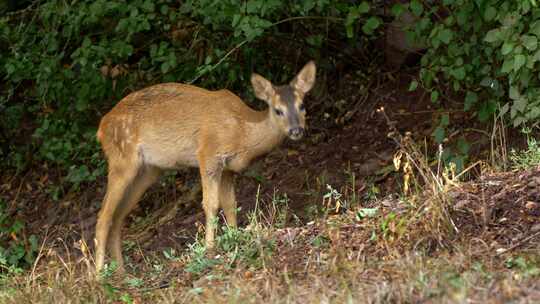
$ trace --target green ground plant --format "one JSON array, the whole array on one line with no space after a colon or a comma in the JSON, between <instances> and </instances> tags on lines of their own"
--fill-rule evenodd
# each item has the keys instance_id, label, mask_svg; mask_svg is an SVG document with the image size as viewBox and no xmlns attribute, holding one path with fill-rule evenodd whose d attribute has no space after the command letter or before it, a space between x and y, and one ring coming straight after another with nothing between
<instances>
[{"instance_id":1,"label":"green ground plant","mask_svg":"<svg viewBox=\"0 0 540 304\"><path fill-rule=\"evenodd\" d=\"M38 238L34 235L27 236L24 229L25 224L8 213L7 210L6 202L0 199L0 279L9 278L9 275L22 272L24 268L31 266L39 249Z\"/></svg>"},{"instance_id":2,"label":"green ground plant","mask_svg":"<svg viewBox=\"0 0 540 304\"><path fill-rule=\"evenodd\" d=\"M510 160L514 169L523 170L528 169L532 167L540 165L540 144L532 134L532 130L529 128L523 128L522 133L526 135L527 141L527 148L520 151L513 149L510 152Z\"/></svg>"}]
</instances>

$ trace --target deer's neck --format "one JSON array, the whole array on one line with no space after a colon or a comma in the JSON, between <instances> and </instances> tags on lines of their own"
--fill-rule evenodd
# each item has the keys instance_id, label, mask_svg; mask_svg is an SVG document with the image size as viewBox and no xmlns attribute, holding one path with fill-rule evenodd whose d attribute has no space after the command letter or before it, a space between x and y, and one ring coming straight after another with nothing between
<instances>
[{"instance_id":1,"label":"deer's neck","mask_svg":"<svg viewBox=\"0 0 540 304\"><path fill-rule=\"evenodd\" d=\"M269 108L265 110L256 112L256 119L253 120L247 123L247 132L246 142L249 147L249 158L252 159L267 153L278 145L284 140L285 136L279 129L269 112Z\"/></svg>"}]
</instances>

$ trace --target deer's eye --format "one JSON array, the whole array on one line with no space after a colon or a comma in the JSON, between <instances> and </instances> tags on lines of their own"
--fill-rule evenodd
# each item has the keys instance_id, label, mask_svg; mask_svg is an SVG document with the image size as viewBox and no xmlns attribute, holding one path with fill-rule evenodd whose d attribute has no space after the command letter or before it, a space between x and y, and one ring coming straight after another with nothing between
<instances>
[{"instance_id":1,"label":"deer's eye","mask_svg":"<svg viewBox=\"0 0 540 304\"><path fill-rule=\"evenodd\" d=\"M299 110L303 112L304 110L305 112L305 107L303 103L299 106Z\"/></svg>"},{"instance_id":2,"label":"deer's eye","mask_svg":"<svg viewBox=\"0 0 540 304\"><path fill-rule=\"evenodd\" d=\"M274 110L276 114L276 115L281 116L283 115L283 111L282 111L279 109L274 109Z\"/></svg>"}]
</instances>

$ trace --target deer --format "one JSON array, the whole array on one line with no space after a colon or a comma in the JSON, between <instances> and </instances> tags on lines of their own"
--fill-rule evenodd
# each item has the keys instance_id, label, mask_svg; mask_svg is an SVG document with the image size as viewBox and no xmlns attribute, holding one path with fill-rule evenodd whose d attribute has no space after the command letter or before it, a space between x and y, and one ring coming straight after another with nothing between
<instances>
[{"instance_id":1,"label":"deer","mask_svg":"<svg viewBox=\"0 0 540 304\"><path fill-rule=\"evenodd\" d=\"M205 216L205 245L208 250L214 249L218 210L222 208L227 226L237 227L237 206L234 187L234 174L239 173L247 167L253 159L260 157L271 151L287 138L296 141L302 138L306 129L306 111L303 100L315 83L316 65L310 60L289 84L277 86L254 72L250 80L256 98L265 101L269 107L262 111L256 111L244 103L237 95L226 89L212 91L188 84L176 83L157 84L129 94L114 106L101 120L97 133L97 138L101 146L108 164L108 171L106 192L97 219L95 234L95 267L98 274L104 269L107 250L116 263L119 274L125 271L122 253L122 227L127 216L135 208L145 191L159 179L162 171L184 167L199 168L202 190L202 205Z\"/></svg>"}]
</instances>

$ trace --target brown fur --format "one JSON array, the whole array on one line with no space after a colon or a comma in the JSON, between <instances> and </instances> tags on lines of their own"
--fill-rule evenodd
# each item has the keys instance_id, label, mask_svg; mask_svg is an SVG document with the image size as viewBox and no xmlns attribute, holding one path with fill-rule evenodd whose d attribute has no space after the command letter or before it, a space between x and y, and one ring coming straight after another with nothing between
<instances>
[{"instance_id":1,"label":"brown fur","mask_svg":"<svg viewBox=\"0 0 540 304\"><path fill-rule=\"evenodd\" d=\"M290 84L295 94L294 105L287 105L276 92L275 87L261 76L254 74L252 80L256 95L267 102L270 109L259 112L248 107L234 94L227 90L211 91L189 85L173 83L159 84L130 94L117 104L101 121L97 135L108 162L108 182L107 191L98 218L96 229L96 268L98 273L103 267L107 247L111 250L112 258L117 261L119 269L123 271L123 261L121 249L121 228L126 217L134 208L146 189L157 180L162 170L186 166L199 167L203 191L203 206L206 217L206 246L211 249L214 245L214 222L219 207L223 208L228 225L236 226L236 205L232 172L238 172L247 167L252 159L266 153L279 144L288 135L295 140L299 137L291 135L291 129L305 129L305 112L299 110L303 97L311 88L315 79L315 65L310 61ZM276 115L275 109L283 110L283 115ZM291 127L290 120L297 124Z\"/></svg>"}]
</instances>

